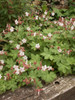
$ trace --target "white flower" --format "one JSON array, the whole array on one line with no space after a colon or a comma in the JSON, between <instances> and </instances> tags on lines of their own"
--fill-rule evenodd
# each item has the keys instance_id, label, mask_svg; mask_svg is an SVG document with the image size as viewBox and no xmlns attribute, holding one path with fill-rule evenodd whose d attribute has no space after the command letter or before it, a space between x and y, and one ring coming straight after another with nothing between
<instances>
[{"instance_id":1,"label":"white flower","mask_svg":"<svg viewBox=\"0 0 75 100\"><path fill-rule=\"evenodd\" d=\"M48 18L46 16L46 20L48 20Z\"/></svg>"},{"instance_id":2,"label":"white flower","mask_svg":"<svg viewBox=\"0 0 75 100\"><path fill-rule=\"evenodd\" d=\"M10 29L10 32L13 32L14 30L14 28L12 26Z\"/></svg>"},{"instance_id":3,"label":"white flower","mask_svg":"<svg viewBox=\"0 0 75 100\"><path fill-rule=\"evenodd\" d=\"M4 69L3 68L2 64L1 66L0 64L0 70Z\"/></svg>"},{"instance_id":4,"label":"white flower","mask_svg":"<svg viewBox=\"0 0 75 100\"><path fill-rule=\"evenodd\" d=\"M68 21L65 21L65 22L67 26Z\"/></svg>"},{"instance_id":5,"label":"white flower","mask_svg":"<svg viewBox=\"0 0 75 100\"><path fill-rule=\"evenodd\" d=\"M1 80L2 76L0 73L0 78Z\"/></svg>"},{"instance_id":6,"label":"white flower","mask_svg":"<svg viewBox=\"0 0 75 100\"><path fill-rule=\"evenodd\" d=\"M40 22L40 26L42 26L42 24Z\"/></svg>"},{"instance_id":7,"label":"white flower","mask_svg":"<svg viewBox=\"0 0 75 100\"><path fill-rule=\"evenodd\" d=\"M30 31L31 30L30 27L27 27L27 31Z\"/></svg>"},{"instance_id":8,"label":"white flower","mask_svg":"<svg viewBox=\"0 0 75 100\"><path fill-rule=\"evenodd\" d=\"M21 50L20 49L19 54L20 56L24 56L24 52Z\"/></svg>"},{"instance_id":9,"label":"white flower","mask_svg":"<svg viewBox=\"0 0 75 100\"><path fill-rule=\"evenodd\" d=\"M35 18L37 21L39 17L37 16Z\"/></svg>"},{"instance_id":10,"label":"white flower","mask_svg":"<svg viewBox=\"0 0 75 100\"><path fill-rule=\"evenodd\" d=\"M17 71L14 73L18 75L18 74L21 72Z\"/></svg>"},{"instance_id":11,"label":"white flower","mask_svg":"<svg viewBox=\"0 0 75 100\"><path fill-rule=\"evenodd\" d=\"M59 47L58 52L62 52L62 51Z\"/></svg>"},{"instance_id":12,"label":"white flower","mask_svg":"<svg viewBox=\"0 0 75 100\"><path fill-rule=\"evenodd\" d=\"M63 26L64 24L62 22L58 22L59 26Z\"/></svg>"},{"instance_id":13,"label":"white flower","mask_svg":"<svg viewBox=\"0 0 75 100\"><path fill-rule=\"evenodd\" d=\"M47 66L45 64L43 67L42 65L42 69L44 72L47 68Z\"/></svg>"},{"instance_id":14,"label":"white flower","mask_svg":"<svg viewBox=\"0 0 75 100\"><path fill-rule=\"evenodd\" d=\"M43 15L43 19L44 18L47 16Z\"/></svg>"},{"instance_id":15,"label":"white flower","mask_svg":"<svg viewBox=\"0 0 75 100\"><path fill-rule=\"evenodd\" d=\"M25 71L24 67L20 67L20 72L25 72Z\"/></svg>"},{"instance_id":16,"label":"white flower","mask_svg":"<svg viewBox=\"0 0 75 100\"><path fill-rule=\"evenodd\" d=\"M20 73L20 69L18 67L20 66L14 65L13 68L14 68L16 72L14 73L19 74Z\"/></svg>"},{"instance_id":17,"label":"white flower","mask_svg":"<svg viewBox=\"0 0 75 100\"><path fill-rule=\"evenodd\" d=\"M71 17L70 22L72 22L72 18Z\"/></svg>"},{"instance_id":18,"label":"white flower","mask_svg":"<svg viewBox=\"0 0 75 100\"><path fill-rule=\"evenodd\" d=\"M4 76L4 80L8 79L6 78L8 77Z\"/></svg>"},{"instance_id":19,"label":"white flower","mask_svg":"<svg viewBox=\"0 0 75 100\"><path fill-rule=\"evenodd\" d=\"M68 56L70 54L70 50L68 50L67 52Z\"/></svg>"},{"instance_id":20,"label":"white flower","mask_svg":"<svg viewBox=\"0 0 75 100\"><path fill-rule=\"evenodd\" d=\"M15 65L13 67L15 70L18 69L19 66Z\"/></svg>"},{"instance_id":21,"label":"white flower","mask_svg":"<svg viewBox=\"0 0 75 100\"><path fill-rule=\"evenodd\" d=\"M53 35L50 33L49 32L48 37L51 37Z\"/></svg>"},{"instance_id":22,"label":"white flower","mask_svg":"<svg viewBox=\"0 0 75 100\"><path fill-rule=\"evenodd\" d=\"M64 21L64 19L65 18L61 17L61 20Z\"/></svg>"},{"instance_id":23,"label":"white flower","mask_svg":"<svg viewBox=\"0 0 75 100\"><path fill-rule=\"evenodd\" d=\"M52 70L52 66L48 66L47 68L48 70Z\"/></svg>"},{"instance_id":24,"label":"white flower","mask_svg":"<svg viewBox=\"0 0 75 100\"><path fill-rule=\"evenodd\" d=\"M52 12L51 15L54 16L55 14L56 13Z\"/></svg>"},{"instance_id":25,"label":"white flower","mask_svg":"<svg viewBox=\"0 0 75 100\"><path fill-rule=\"evenodd\" d=\"M17 68L15 71L17 71L14 73L18 75L20 73L20 69Z\"/></svg>"},{"instance_id":26,"label":"white flower","mask_svg":"<svg viewBox=\"0 0 75 100\"><path fill-rule=\"evenodd\" d=\"M47 11L45 11L44 14L47 15Z\"/></svg>"},{"instance_id":27,"label":"white flower","mask_svg":"<svg viewBox=\"0 0 75 100\"><path fill-rule=\"evenodd\" d=\"M3 53L4 55L4 50L0 51L1 56Z\"/></svg>"},{"instance_id":28,"label":"white flower","mask_svg":"<svg viewBox=\"0 0 75 100\"><path fill-rule=\"evenodd\" d=\"M36 36L36 32L35 31L34 36Z\"/></svg>"},{"instance_id":29,"label":"white flower","mask_svg":"<svg viewBox=\"0 0 75 100\"><path fill-rule=\"evenodd\" d=\"M25 43L28 41L26 39L22 39L22 42Z\"/></svg>"},{"instance_id":30,"label":"white flower","mask_svg":"<svg viewBox=\"0 0 75 100\"><path fill-rule=\"evenodd\" d=\"M27 60L28 57L26 55L22 58L25 60Z\"/></svg>"},{"instance_id":31,"label":"white flower","mask_svg":"<svg viewBox=\"0 0 75 100\"><path fill-rule=\"evenodd\" d=\"M73 23L74 27L75 25L75 20Z\"/></svg>"},{"instance_id":32,"label":"white flower","mask_svg":"<svg viewBox=\"0 0 75 100\"><path fill-rule=\"evenodd\" d=\"M16 45L16 49L20 49L20 45Z\"/></svg>"},{"instance_id":33,"label":"white flower","mask_svg":"<svg viewBox=\"0 0 75 100\"><path fill-rule=\"evenodd\" d=\"M28 65L28 60L26 60L25 64Z\"/></svg>"},{"instance_id":34,"label":"white flower","mask_svg":"<svg viewBox=\"0 0 75 100\"><path fill-rule=\"evenodd\" d=\"M40 47L39 43L34 46L38 49L40 48Z\"/></svg>"},{"instance_id":35,"label":"white flower","mask_svg":"<svg viewBox=\"0 0 75 100\"><path fill-rule=\"evenodd\" d=\"M4 60L0 60L1 64L4 64Z\"/></svg>"},{"instance_id":36,"label":"white flower","mask_svg":"<svg viewBox=\"0 0 75 100\"><path fill-rule=\"evenodd\" d=\"M43 39L47 39L47 37L45 36L43 36Z\"/></svg>"},{"instance_id":37,"label":"white flower","mask_svg":"<svg viewBox=\"0 0 75 100\"><path fill-rule=\"evenodd\" d=\"M29 16L29 13L27 12L24 13L26 14L24 15Z\"/></svg>"},{"instance_id":38,"label":"white flower","mask_svg":"<svg viewBox=\"0 0 75 100\"><path fill-rule=\"evenodd\" d=\"M12 39L11 41L10 39L9 43L13 43Z\"/></svg>"},{"instance_id":39,"label":"white flower","mask_svg":"<svg viewBox=\"0 0 75 100\"><path fill-rule=\"evenodd\" d=\"M31 82L33 82L34 81L31 77Z\"/></svg>"},{"instance_id":40,"label":"white flower","mask_svg":"<svg viewBox=\"0 0 75 100\"><path fill-rule=\"evenodd\" d=\"M55 24L58 22L54 21L54 25Z\"/></svg>"},{"instance_id":41,"label":"white flower","mask_svg":"<svg viewBox=\"0 0 75 100\"><path fill-rule=\"evenodd\" d=\"M3 31L4 35L6 33L4 29Z\"/></svg>"},{"instance_id":42,"label":"white flower","mask_svg":"<svg viewBox=\"0 0 75 100\"><path fill-rule=\"evenodd\" d=\"M74 28L73 24L71 27L71 30L75 29Z\"/></svg>"},{"instance_id":43,"label":"white flower","mask_svg":"<svg viewBox=\"0 0 75 100\"><path fill-rule=\"evenodd\" d=\"M40 36L44 36L41 34L40 32Z\"/></svg>"},{"instance_id":44,"label":"white flower","mask_svg":"<svg viewBox=\"0 0 75 100\"><path fill-rule=\"evenodd\" d=\"M18 20L16 18L15 23L17 26L18 24Z\"/></svg>"}]
</instances>

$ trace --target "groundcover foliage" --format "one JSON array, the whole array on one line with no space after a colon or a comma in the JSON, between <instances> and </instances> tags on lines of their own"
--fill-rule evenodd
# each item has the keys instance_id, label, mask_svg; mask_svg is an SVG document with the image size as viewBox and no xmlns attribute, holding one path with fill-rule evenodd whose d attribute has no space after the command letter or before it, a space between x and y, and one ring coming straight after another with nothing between
<instances>
[{"instance_id":1,"label":"groundcover foliage","mask_svg":"<svg viewBox=\"0 0 75 100\"><path fill-rule=\"evenodd\" d=\"M75 48L75 38L74 34L75 24L75 20L74 18L68 19L70 18L66 18L60 17L59 20L55 21L50 21L55 18L55 14L54 12L50 12L46 11L41 14L39 12L35 12L35 14L30 14L27 12L24 13L26 14L22 17L17 17L19 18L14 21L15 23L15 27L14 27L9 24L7 24L6 28L0 35L0 48L1 46L0 55L0 93L2 93L6 91L11 89L13 91L17 88L21 87L22 86L31 84L39 88L43 87L42 83L44 82L49 83L53 81L57 76L58 75L64 75L71 74L75 71L75 67L74 66L75 62L74 58L75 58L74 54Z\"/></svg>"},{"instance_id":2,"label":"groundcover foliage","mask_svg":"<svg viewBox=\"0 0 75 100\"><path fill-rule=\"evenodd\" d=\"M13 23L14 19L18 18L16 17L23 14L24 12L25 11L30 10L30 4L32 0L0 0L0 32L2 32L2 29L5 28L6 24L9 22L14 25Z\"/></svg>"}]
</instances>

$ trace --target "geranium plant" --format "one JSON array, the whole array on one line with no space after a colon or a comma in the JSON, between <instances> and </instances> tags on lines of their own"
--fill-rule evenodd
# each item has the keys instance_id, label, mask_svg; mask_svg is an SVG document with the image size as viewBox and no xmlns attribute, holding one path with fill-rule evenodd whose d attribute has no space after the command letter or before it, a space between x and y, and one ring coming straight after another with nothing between
<instances>
[{"instance_id":1,"label":"geranium plant","mask_svg":"<svg viewBox=\"0 0 75 100\"><path fill-rule=\"evenodd\" d=\"M74 54L75 48L74 50L75 44L75 38L74 34L75 24L75 19L73 18L70 19L61 17L56 21L51 21L51 20L55 15L55 13L53 12L48 12L47 10L41 14L38 13L40 12L35 12L35 14L30 14L29 12L25 12L25 15L22 17L24 18L20 17L14 21L15 23L15 27L14 27L9 24L7 24L5 31L4 29L0 36L1 43L0 58L0 93L2 93L6 91L11 89L12 91L22 86L30 84L40 88L43 87L43 82L48 83L52 82L59 74L62 75L72 74L75 70L74 63L75 65L75 61L74 58L75 58Z\"/></svg>"}]
</instances>

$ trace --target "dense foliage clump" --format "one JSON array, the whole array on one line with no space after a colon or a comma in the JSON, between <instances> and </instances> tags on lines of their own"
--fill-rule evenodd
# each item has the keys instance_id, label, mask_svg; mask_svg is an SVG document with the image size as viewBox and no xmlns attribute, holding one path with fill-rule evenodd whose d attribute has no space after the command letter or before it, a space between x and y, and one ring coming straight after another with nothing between
<instances>
[{"instance_id":1,"label":"dense foliage clump","mask_svg":"<svg viewBox=\"0 0 75 100\"><path fill-rule=\"evenodd\" d=\"M8 23L15 24L13 23L15 18L16 18L20 15L21 16L25 11L26 10L30 10L29 6L30 8L30 4L32 0L0 0L0 33L4 27L5 28L7 23L10 22Z\"/></svg>"},{"instance_id":2,"label":"dense foliage clump","mask_svg":"<svg viewBox=\"0 0 75 100\"><path fill-rule=\"evenodd\" d=\"M75 66L74 68L75 62L75 54L74 56L75 48L75 38L74 34L75 26L75 18L70 18L72 19L60 17L59 18L58 20L54 20L56 16L55 10L51 12L46 10L42 12L35 11L35 13L31 14L29 12L25 12L24 16L23 17L19 17L13 22L15 22L15 26L11 26L10 24L7 24L6 28L0 35L0 93L2 93L6 91L11 89L12 91L19 87L30 84L40 88L43 87L43 82L48 83L52 82L58 75L64 75L73 74L75 70Z\"/></svg>"}]
</instances>

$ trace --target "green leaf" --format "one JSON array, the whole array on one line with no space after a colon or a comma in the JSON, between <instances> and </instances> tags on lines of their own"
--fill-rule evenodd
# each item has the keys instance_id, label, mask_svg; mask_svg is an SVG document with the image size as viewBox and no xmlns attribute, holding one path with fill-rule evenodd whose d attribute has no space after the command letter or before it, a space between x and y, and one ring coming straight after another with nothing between
<instances>
[{"instance_id":1,"label":"green leaf","mask_svg":"<svg viewBox=\"0 0 75 100\"><path fill-rule=\"evenodd\" d=\"M56 74L53 72L47 73L49 72L43 71L42 74L41 78L43 78L41 79L48 83L53 81L56 77Z\"/></svg>"},{"instance_id":2,"label":"green leaf","mask_svg":"<svg viewBox=\"0 0 75 100\"><path fill-rule=\"evenodd\" d=\"M61 74L68 75L66 74L71 73L71 66L62 64L57 65L59 66L58 69L58 70Z\"/></svg>"},{"instance_id":3,"label":"green leaf","mask_svg":"<svg viewBox=\"0 0 75 100\"><path fill-rule=\"evenodd\" d=\"M53 56L51 54L50 50L48 48L44 48L44 52L40 54L43 56L44 56L45 59L48 59L53 60Z\"/></svg>"},{"instance_id":4,"label":"green leaf","mask_svg":"<svg viewBox=\"0 0 75 100\"><path fill-rule=\"evenodd\" d=\"M10 68L14 65L15 65L16 62L12 59L10 58L11 59L7 59L6 62L7 63L6 67L9 68Z\"/></svg>"}]
</instances>

